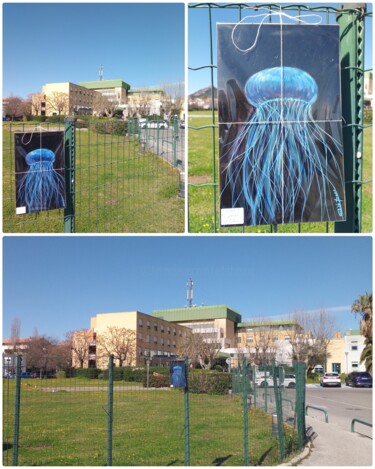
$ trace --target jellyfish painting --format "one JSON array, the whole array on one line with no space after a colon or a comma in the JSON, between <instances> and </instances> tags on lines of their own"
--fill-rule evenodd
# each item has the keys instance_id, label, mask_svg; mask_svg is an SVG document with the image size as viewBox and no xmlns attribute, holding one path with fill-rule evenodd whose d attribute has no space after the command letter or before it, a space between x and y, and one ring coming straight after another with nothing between
<instances>
[{"instance_id":1,"label":"jellyfish painting","mask_svg":"<svg viewBox=\"0 0 375 469\"><path fill-rule=\"evenodd\" d=\"M328 88L324 81L321 92L315 76L304 69L314 70L303 54L303 60L299 60L300 45L294 45L291 38L297 29L290 28L287 38L294 53L279 54L283 59L283 63L270 60L270 66L261 67L254 61L251 68L241 55L244 65L240 65L242 74L236 78L237 70L233 62L236 51L227 54L227 59L232 68L226 67L226 77L219 96L219 112L223 121L220 133L221 208L243 208L247 225L277 224L318 221L341 221L345 219L345 207L342 141L336 94L332 93L336 100L332 106L327 100ZM276 27L277 37L280 41L280 34ZM265 66L268 59L262 58ZM269 40L274 41L275 33ZM232 69L234 76L229 75ZM230 116L236 112L235 118Z\"/></svg>"},{"instance_id":2,"label":"jellyfish painting","mask_svg":"<svg viewBox=\"0 0 375 469\"><path fill-rule=\"evenodd\" d=\"M16 178L17 184L17 207L24 207L23 213L29 213L61 208L65 208L65 180L62 174L53 167L56 159L56 154L61 153L62 141L53 152L50 148L36 148L29 151L22 145L16 145L16 150L19 159L21 158L24 162L23 164L24 170L19 171ZM18 161L18 167L21 162Z\"/></svg>"},{"instance_id":3,"label":"jellyfish painting","mask_svg":"<svg viewBox=\"0 0 375 469\"><path fill-rule=\"evenodd\" d=\"M227 183L232 190L232 205L236 206L239 200L248 207L251 215L250 224L255 225L267 223L292 223L296 220L310 219L310 212L309 198L312 190L314 194L314 207L318 206L320 211L319 220L342 219L344 212L343 203L338 196L337 183L342 186L344 182L341 166L337 160L336 154L342 155L341 145L322 129L314 120L312 116L311 106L317 97L318 89L315 80L307 73L297 68L289 67L273 67L259 72L251 76L246 83L245 92L248 102L256 109L249 121L249 125L244 127L231 145L229 160L227 168ZM243 152L237 150L244 148Z\"/></svg>"}]
</instances>

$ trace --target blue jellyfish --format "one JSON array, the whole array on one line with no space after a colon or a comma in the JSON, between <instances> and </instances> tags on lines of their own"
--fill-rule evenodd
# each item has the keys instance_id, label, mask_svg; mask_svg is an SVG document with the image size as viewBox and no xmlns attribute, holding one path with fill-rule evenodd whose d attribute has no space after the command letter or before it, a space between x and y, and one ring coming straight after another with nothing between
<instances>
[{"instance_id":1,"label":"blue jellyfish","mask_svg":"<svg viewBox=\"0 0 375 469\"><path fill-rule=\"evenodd\" d=\"M225 185L224 189L230 188L233 207L246 207L250 214L250 224L255 225L271 223L292 223L298 221L321 220L339 220L344 218L343 202L339 195L344 185L342 162L342 145L314 121L312 114L312 105L317 99L318 87L311 75L301 69L283 66L261 70L250 77L247 81L244 89L248 102L255 110L229 146Z\"/></svg>"},{"instance_id":2,"label":"blue jellyfish","mask_svg":"<svg viewBox=\"0 0 375 469\"><path fill-rule=\"evenodd\" d=\"M181 366L173 366L172 371L171 382L171 386L174 387L186 387L186 381L185 377L183 373L183 370Z\"/></svg>"},{"instance_id":3,"label":"blue jellyfish","mask_svg":"<svg viewBox=\"0 0 375 469\"><path fill-rule=\"evenodd\" d=\"M29 152L25 155L25 160L29 168L22 178L20 182L18 190L21 200L21 205L26 205L28 212L37 212L39 211L65 207L65 182L63 177L52 167L55 160L55 154L52 150L44 148L40 148Z\"/></svg>"}]
</instances>

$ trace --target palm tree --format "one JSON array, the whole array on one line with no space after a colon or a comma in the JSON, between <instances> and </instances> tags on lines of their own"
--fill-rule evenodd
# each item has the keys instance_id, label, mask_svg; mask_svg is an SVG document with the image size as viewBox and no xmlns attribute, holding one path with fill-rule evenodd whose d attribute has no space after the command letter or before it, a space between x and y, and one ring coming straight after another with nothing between
<instances>
[{"instance_id":1,"label":"palm tree","mask_svg":"<svg viewBox=\"0 0 375 469\"><path fill-rule=\"evenodd\" d=\"M359 314L361 318L360 329L362 334L365 338L365 346L362 352L361 357L361 362L364 362L367 371L372 372L372 321L373 323L372 314L372 292L367 294L367 292L363 295L359 295L358 297L352 305L351 309L355 314Z\"/></svg>"}]
</instances>

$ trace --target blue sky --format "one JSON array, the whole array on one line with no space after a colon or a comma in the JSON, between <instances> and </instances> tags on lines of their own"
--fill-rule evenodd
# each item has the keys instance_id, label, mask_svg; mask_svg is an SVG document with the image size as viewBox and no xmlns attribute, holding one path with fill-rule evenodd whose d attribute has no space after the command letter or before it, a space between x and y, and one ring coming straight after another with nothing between
<instances>
[{"instance_id":1,"label":"blue sky","mask_svg":"<svg viewBox=\"0 0 375 469\"><path fill-rule=\"evenodd\" d=\"M210 49L209 21L208 8L188 8L188 66L192 68L196 68L211 64ZM239 12L238 8L211 8L212 37L213 53L212 62L215 66L217 62L216 39L216 23L220 22L235 23L239 21ZM210 69L204 69L196 71L189 71L188 76L188 94L211 85ZM365 69L372 68L372 18L366 17L365 22ZM331 6L336 8L340 8L342 4L338 3L337 4L316 2L306 4L307 6L316 7L320 5ZM242 19L248 16L260 15L261 11L255 12L252 10L242 10ZM255 17L244 21L259 23L263 17ZM326 13L318 13L322 19L321 24L327 24ZM335 24L335 14L329 14L329 24ZM299 12L289 9L286 13L294 17ZM313 22L318 20L315 17L306 17L305 22ZM214 69L214 87L216 84L216 69ZM283 18L283 23L292 22L286 18ZM368 11L372 11L372 5L368 3ZM279 22L278 18L274 17L273 22ZM308 12L301 12L301 15L306 14L311 14ZM294 3L288 1L288 5Z\"/></svg>"},{"instance_id":2,"label":"blue sky","mask_svg":"<svg viewBox=\"0 0 375 469\"><path fill-rule=\"evenodd\" d=\"M194 282L194 304L199 305L226 304L239 312L243 320L287 318L294 311L314 311L323 308L332 312L336 321L336 328L343 331L349 328L358 329L358 319L350 311L350 306L359 295L372 290L372 237L294 236L163 236L115 237L14 236L3 238L3 336L9 337L12 318L21 319L21 336L31 336L35 327L40 334L61 338L70 330L89 327L90 317L100 313L138 310L150 314L155 309L184 307L186 303L186 283L190 276Z\"/></svg>"},{"instance_id":3,"label":"blue sky","mask_svg":"<svg viewBox=\"0 0 375 469\"><path fill-rule=\"evenodd\" d=\"M74 83L97 80L99 65L103 64L103 79L122 79L134 88L146 86L158 86L163 83L172 83L184 80L184 3L178 3L27 3L5 3L3 7L3 95L8 96L12 94L24 98L30 93L40 92L43 85L48 82L62 82L69 81Z\"/></svg>"}]
</instances>

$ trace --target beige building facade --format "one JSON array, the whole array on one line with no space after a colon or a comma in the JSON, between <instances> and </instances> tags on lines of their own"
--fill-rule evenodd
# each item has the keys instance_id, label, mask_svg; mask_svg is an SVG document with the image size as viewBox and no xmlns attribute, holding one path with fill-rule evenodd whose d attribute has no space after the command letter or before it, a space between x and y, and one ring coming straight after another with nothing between
<instances>
[{"instance_id":1,"label":"beige building facade","mask_svg":"<svg viewBox=\"0 0 375 469\"><path fill-rule=\"evenodd\" d=\"M49 83L43 86L41 93L37 93L32 96L33 110L33 114L45 116L62 115L87 114L92 114L94 108L94 104L97 94L96 90L90 90L82 86L67 82L63 82L61 83Z\"/></svg>"},{"instance_id":2,"label":"beige building facade","mask_svg":"<svg viewBox=\"0 0 375 469\"><path fill-rule=\"evenodd\" d=\"M192 331L188 328L136 311L129 312L104 313L91 317L89 334L90 338L86 341L89 352L83 366L86 367L96 367L102 369L107 368L108 362L108 353L102 354L100 350L100 342L104 337L108 338L111 328L119 328L134 332L132 333L130 346L131 350L123 364L131 366L144 366L149 360L154 364L162 364L175 357L181 344ZM79 366L79 364L73 352L73 366ZM83 333L78 331L76 336L73 340L79 340L79 335ZM108 348L110 348L110 340L106 339Z\"/></svg>"}]
</instances>

